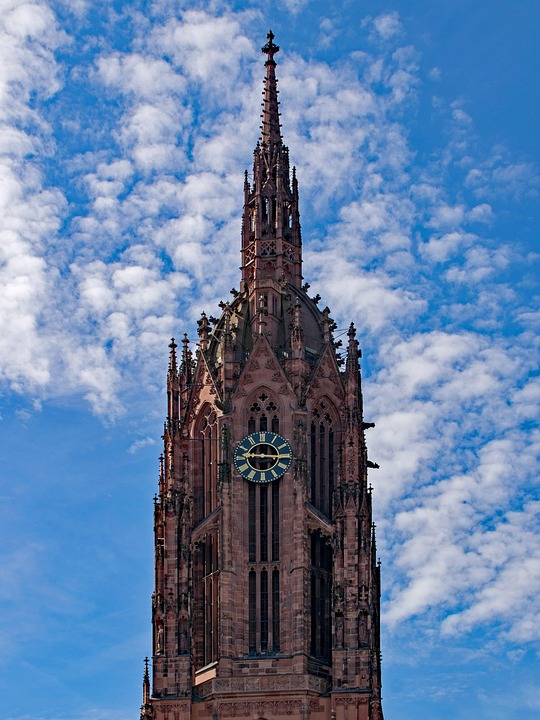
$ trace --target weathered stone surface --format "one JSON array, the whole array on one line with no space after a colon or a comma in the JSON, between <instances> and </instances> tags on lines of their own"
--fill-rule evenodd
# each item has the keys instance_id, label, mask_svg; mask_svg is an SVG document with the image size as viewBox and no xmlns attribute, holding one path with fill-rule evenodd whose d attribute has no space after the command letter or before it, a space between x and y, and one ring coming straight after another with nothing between
<instances>
[{"instance_id":1,"label":"weathered stone surface","mask_svg":"<svg viewBox=\"0 0 540 720\"><path fill-rule=\"evenodd\" d=\"M332 334L335 326L326 307L321 311L302 283L302 248L298 204L298 184L280 132L274 56L278 49L270 33L264 51L267 55L261 139L255 150L252 185L245 179L241 285L217 321L204 315L199 322L199 347L194 354L185 335L180 359L172 341L168 377L168 410L155 511L155 589L152 602L153 662L145 677L141 718L160 720L223 718L343 720L382 720L379 615L380 582L368 484L358 344L351 324L344 368ZM286 438L293 452L290 467L266 483L249 482L232 460L239 442L256 431ZM279 442L267 439L241 455L247 468L279 468Z\"/></svg>"}]
</instances>

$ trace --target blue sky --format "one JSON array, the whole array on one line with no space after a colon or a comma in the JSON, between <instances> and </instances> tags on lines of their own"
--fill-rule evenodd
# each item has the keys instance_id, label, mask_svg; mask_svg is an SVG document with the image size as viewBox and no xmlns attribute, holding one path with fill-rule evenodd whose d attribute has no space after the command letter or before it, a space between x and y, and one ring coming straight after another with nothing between
<instances>
[{"instance_id":1,"label":"blue sky","mask_svg":"<svg viewBox=\"0 0 540 720\"><path fill-rule=\"evenodd\" d=\"M539 659L540 532L538 486L538 269L540 104L538 98L540 7L533 1L452 0L225 2L119 2L2 0L0 23L0 323L1 441L0 687L3 717L13 720L125 720L138 717L143 659L150 649L150 595L152 591L152 498L156 489L169 337L193 332L201 309L217 315L217 305L238 282L243 170L249 167L257 136L264 66L260 49L270 26L276 34L283 130L299 178L306 278L329 306L341 332L354 319L361 339L366 417L378 425L368 436L370 455L382 468L372 474L383 576L383 703L388 720L536 719L540 716Z\"/></svg>"}]
</instances>

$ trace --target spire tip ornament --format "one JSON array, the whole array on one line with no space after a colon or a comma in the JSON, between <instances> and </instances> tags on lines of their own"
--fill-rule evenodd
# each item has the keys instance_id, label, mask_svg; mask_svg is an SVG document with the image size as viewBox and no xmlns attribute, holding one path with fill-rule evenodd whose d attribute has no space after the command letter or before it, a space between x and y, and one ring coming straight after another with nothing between
<instances>
[{"instance_id":1,"label":"spire tip ornament","mask_svg":"<svg viewBox=\"0 0 540 720\"><path fill-rule=\"evenodd\" d=\"M274 56L281 49L277 45L273 43L275 36L270 28L266 37L268 41L261 49L263 53L268 55L268 58L265 64L272 63L275 65Z\"/></svg>"}]
</instances>

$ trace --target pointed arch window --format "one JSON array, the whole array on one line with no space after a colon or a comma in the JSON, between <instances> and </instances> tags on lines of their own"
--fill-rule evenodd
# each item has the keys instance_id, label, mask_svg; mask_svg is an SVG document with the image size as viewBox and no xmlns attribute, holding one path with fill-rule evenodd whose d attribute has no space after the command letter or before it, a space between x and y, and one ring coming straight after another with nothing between
<instances>
[{"instance_id":1,"label":"pointed arch window","mask_svg":"<svg viewBox=\"0 0 540 720\"><path fill-rule=\"evenodd\" d=\"M278 406L274 400L263 390L252 403L249 408L249 412L247 424L248 426L248 433L254 432L258 430L263 431L271 430L272 432L279 433L279 419Z\"/></svg>"},{"instance_id":2,"label":"pointed arch window","mask_svg":"<svg viewBox=\"0 0 540 720\"><path fill-rule=\"evenodd\" d=\"M311 417L309 442L310 458L310 499L312 504L330 518L332 514L332 502L335 477L336 455L336 438L337 424L334 419L335 412L328 402L322 400L314 409Z\"/></svg>"},{"instance_id":3,"label":"pointed arch window","mask_svg":"<svg viewBox=\"0 0 540 720\"><path fill-rule=\"evenodd\" d=\"M280 652L280 646L280 484L281 480L277 480L268 485L248 484L248 654L256 655ZM247 427L248 433L270 430L278 434L280 429L278 404L267 391L260 391L248 408Z\"/></svg>"},{"instance_id":4,"label":"pointed arch window","mask_svg":"<svg viewBox=\"0 0 540 720\"><path fill-rule=\"evenodd\" d=\"M199 522L217 507L217 485L218 463L218 437L216 412L208 403L202 409L196 424L196 430L194 440L194 464L196 469L194 487L194 518L195 524Z\"/></svg>"}]
</instances>

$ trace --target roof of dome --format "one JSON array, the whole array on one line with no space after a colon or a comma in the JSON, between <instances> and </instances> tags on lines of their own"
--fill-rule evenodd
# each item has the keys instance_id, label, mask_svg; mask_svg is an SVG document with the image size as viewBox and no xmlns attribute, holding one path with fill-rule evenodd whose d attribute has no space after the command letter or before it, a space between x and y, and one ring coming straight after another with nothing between
<instances>
[{"instance_id":1,"label":"roof of dome","mask_svg":"<svg viewBox=\"0 0 540 720\"><path fill-rule=\"evenodd\" d=\"M305 291L288 284L283 291L276 342L272 344L277 357L281 361L289 358L291 353L291 326L293 319L293 311L297 298L299 302L301 323L306 351L306 359L314 363L324 349L323 313ZM230 323L233 339L234 362L246 363L254 343L255 336L252 327L253 318L251 314L247 293L237 295L217 321L209 337L209 345L204 354L210 368L215 369L221 362L221 338L226 326L226 315L230 312Z\"/></svg>"}]
</instances>

